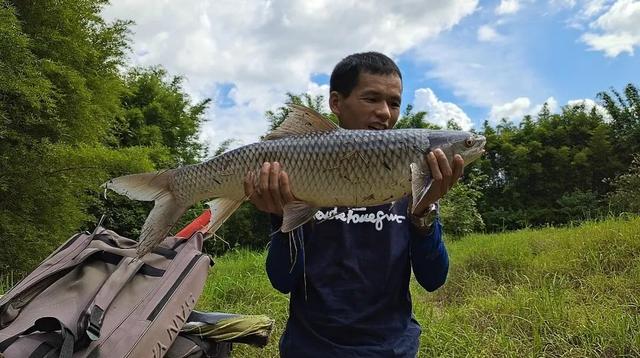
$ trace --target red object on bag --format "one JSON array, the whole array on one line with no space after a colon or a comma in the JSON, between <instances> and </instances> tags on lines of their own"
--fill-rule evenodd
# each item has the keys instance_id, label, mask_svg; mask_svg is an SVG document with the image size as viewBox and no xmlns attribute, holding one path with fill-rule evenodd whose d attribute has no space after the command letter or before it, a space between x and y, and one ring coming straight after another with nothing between
<instances>
[{"instance_id":1,"label":"red object on bag","mask_svg":"<svg viewBox=\"0 0 640 358\"><path fill-rule=\"evenodd\" d=\"M200 216L195 219L181 230L174 236L182 238L188 238L192 236L196 232L200 232L204 234L206 230L206 226L209 222L211 217L211 213L210 209L206 209Z\"/></svg>"}]
</instances>

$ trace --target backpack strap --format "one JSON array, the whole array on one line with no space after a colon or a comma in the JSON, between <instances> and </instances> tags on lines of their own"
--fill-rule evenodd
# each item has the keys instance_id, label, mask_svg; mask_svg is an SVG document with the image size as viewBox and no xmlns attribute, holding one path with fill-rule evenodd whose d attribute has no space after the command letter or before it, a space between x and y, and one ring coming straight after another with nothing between
<instances>
[{"instance_id":1,"label":"backpack strap","mask_svg":"<svg viewBox=\"0 0 640 358\"><path fill-rule=\"evenodd\" d=\"M80 325L86 327L85 333L90 340L96 340L100 337L100 333L105 313L111 304L124 286L128 283L144 264L144 261L130 257L123 257L116 269L109 277L99 290L94 299L89 305L87 309L86 314L81 317L81 324L84 320L86 325Z\"/></svg>"},{"instance_id":2,"label":"backpack strap","mask_svg":"<svg viewBox=\"0 0 640 358\"><path fill-rule=\"evenodd\" d=\"M30 334L37 331L46 332L50 332L59 331L62 338L62 343L60 346L59 358L71 358L74 350L74 346L75 338L71 330L64 325L61 321L53 317L42 317L35 321L34 325L24 331L6 339L0 343L0 352L3 352L21 336Z\"/></svg>"}]
</instances>

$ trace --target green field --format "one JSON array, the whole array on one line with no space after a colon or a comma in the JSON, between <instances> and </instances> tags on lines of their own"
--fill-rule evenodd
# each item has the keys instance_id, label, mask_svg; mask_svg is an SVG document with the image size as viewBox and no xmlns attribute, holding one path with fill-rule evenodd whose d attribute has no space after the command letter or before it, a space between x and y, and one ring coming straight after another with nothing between
<instances>
[{"instance_id":1,"label":"green field","mask_svg":"<svg viewBox=\"0 0 640 358\"><path fill-rule=\"evenodd\" d=\"M451 265L448 283L434 293L425 292L414 280L411 287L415 313L423 328L420 351L420 357L493 356L534 357L640 357L640 218L586 224L574 228L530 230L501 234L468 236L459 241L448 243ZM277 357L277 343L287 317L288 297L271 288L264 270L265 253L238 251L218 258L197 308L204 310L250 314L266 314L277 321L269 346L261 349L235 344L234 355L240 357Z\"/></svg>"}]
</instances>

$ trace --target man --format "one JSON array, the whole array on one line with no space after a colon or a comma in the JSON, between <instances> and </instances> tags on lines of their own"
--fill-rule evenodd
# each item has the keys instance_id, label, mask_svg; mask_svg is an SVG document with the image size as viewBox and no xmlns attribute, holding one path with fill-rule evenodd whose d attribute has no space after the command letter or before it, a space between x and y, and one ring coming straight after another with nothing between
<instances>
[{"instance_id":1,"label":"man","mask_svg":"<svg viewBox=\"0 0 640 358\"><path fill-rule=\"evenodd\" d=\"M280 343L281 357L415 357L419 346L420 327L412 314L409 284L412 267L418 282L428 291L433 291L445 282L448 270L448 256L442 238L442 229L436 214L436 203L462 175L463 159L456 155L452 167L440 149L431 152L425 157L432 174L432 184L424 199L409 213L411 198L404 198L397 203L365 208L323 208L317 216L331 218L306 224L294 239L277 231L272 237L266 263L267 274L273 286L283 293L290 293L290 315ZM371 52L350 55L337 64L331 76L329 106L338 119L341 127L347 129L388 129L393 127L398 119L401 107L402 81L400 70L392 60L380 53ZM280 227L283 206L296 198L284 168L275 162L263 164L257 187L245 179L245 193L258 209L271 213L274 232ZM377 217L388 218L375 223L353 219L374 213ZM336 211L347 214L335 215Z\"/></svg>"}]
</instances>

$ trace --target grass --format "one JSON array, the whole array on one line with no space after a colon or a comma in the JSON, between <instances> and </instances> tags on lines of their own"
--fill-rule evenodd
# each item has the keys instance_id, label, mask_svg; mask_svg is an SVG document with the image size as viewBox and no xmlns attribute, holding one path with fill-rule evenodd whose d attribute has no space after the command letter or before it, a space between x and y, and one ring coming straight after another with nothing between
<instances>
[{"instance_id":1,"label":"grass","mask_svg":"<svg viewBox=\"0 0 640 358\"><path fill-rule=\"evenodd\" d=\"M451 265L448 282L434 293L428 293L412 280L411 287L415 315L423 328L420 350L420 357L488 356L492 357L640 357L640 229L640 218L626 220L610 220L572 228L528 230L502 234L468 236L459 241L448 243ZM240 251L218 258L198 304L198 309L245 314L266 314L277 321L269 346L259 349L239 344L234 346L234 355L241 357L278 357L278 341L287 318L288 298L271 287L264 271L265 253Z\"/></svg>"}]
</instances>

